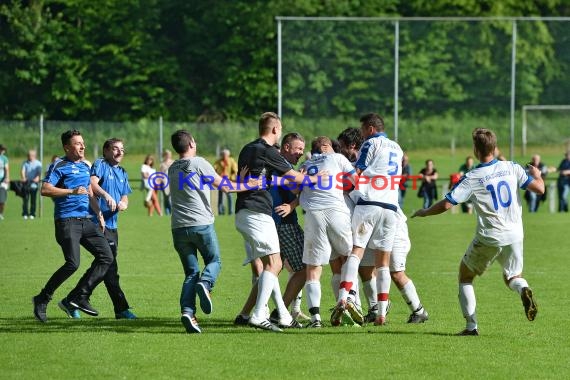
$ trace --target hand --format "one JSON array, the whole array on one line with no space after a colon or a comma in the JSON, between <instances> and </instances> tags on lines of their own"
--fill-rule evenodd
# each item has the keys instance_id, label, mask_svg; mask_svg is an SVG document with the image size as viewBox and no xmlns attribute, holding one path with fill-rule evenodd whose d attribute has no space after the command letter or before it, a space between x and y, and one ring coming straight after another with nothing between
<instances>
[{"instance_id":1,"label":"hand","mask_svg":"<svg viewBox=\"0 0 570 380\"><path fill-rule=\"evenodd\" d=\"M119 211L123 211L127 209L128 208L128 204L126 202L120 201L121 202L117 203L117 208Z\"/></svg>"},{"instance_id":2,"label":"hand","mask_svg":"<svg viewBox=\"0 0 570 380\"><path fill-rule=\"evenodd\" d=\"M72 195L84 195L88 194L88 192L86 188L82 186L77 187L79 188L72 189Z\"/></svg>"},{"instance_id":3,"label":"hand","mask_svg":"<svg viewBox=\"0 0 570 380\"><path fill-rule=\"evenodd\" d=\"M426 215L426 209L422 209L415 211L415 212L411 217L411 218L420 217L425 217Z\"/></svg>"},{"instance_id":4,"label":"hand","mask_svg":"<svg viewBox=\"0 0 570 380\"><path fill-rule=\"evenodd\" d=\"M247 165L240 170L239 175L239 179L240 177L243 181L243 178L245 178L249 172L249 169Z\"/></svg>"},{"instance_id":5,"label":"hand","mask_svg":"<svg viewBox=\"0 0 570 380\"><path fill-rule=\"evenodd\" d=\"M251 189L258 188L256 189L260 189L263 185L264 177L250 177L247 183L247 187Z\"/></svg>"},{"instance_id":6,"label":"hand","mask_svg":"<svg viewBox=\"0 0 570 380\"><path fill-rule=\"evenodd\" d=\"M293 209L290 204L286 203L283 204L276 207L275 206L275 211L279 216L284 218L285 217L289 215L293 210Z\"/></svg>"},{"instance_id":7,"label":"hand","mask_svg":"<svg viewBox=\"0 0 570 380\"><path fill-rule=\"evenodd\" d=\"M115 211L117 207L117 204L113 198L109 195L108 194L105 198L107 205L112 212L116 212Z\"/></svg>"}]
</instances>

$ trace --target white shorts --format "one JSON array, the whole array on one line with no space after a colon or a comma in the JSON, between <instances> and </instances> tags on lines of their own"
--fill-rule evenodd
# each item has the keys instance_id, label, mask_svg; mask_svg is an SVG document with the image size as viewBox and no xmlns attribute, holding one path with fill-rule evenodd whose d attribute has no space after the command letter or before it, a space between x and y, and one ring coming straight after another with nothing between
<instances>
[{"instance_id":1,"label":"white shorts","mask_svg":"<svg viewBox=\"0 0 570 380\"><path fill-rule=\"evenodd\" d=\"M246 209L242 209L236 214L235 221L236 228L242 235L245 241L249 245L251 249L246 249L246 259L244 262L244 266L255 259L280 252L279 240L275 224L273 218L266 214L251 211Z\"/></svg>"},{"instance_id":2,"label":"white shorts","mask_svg":"<svg viewBox=\"0 0 570 380\"><path fill-rule=\"evenodd\" d=\"M352 220L353 245L358 247L362 247L391 252L393 247L397 227L399 222L397 212L377 206L365 205L356 205Z\"/></svg>"},{"instance_id":3,"label":"white shorts","mask_svg":"<svg viewBox=\"0 0 570 380\"><path fill-rule=\"evenodd\" d=\"M495 260L499 262L503 268L503 272L507 280L522 273L523 267L523 241L500 247L489 246L482 243L476 238L474 238L462 259L463 263L472 271L478 275L482 275L486 270Z\"/></svg>"},{"instance_id":4,"label":"white shorts","mask_svg":"<svg viewBox=\"0 0 570 380\"><path fill-rule=\"evenodd\" d=\"M405 220L399 222L395 235L390 260L390 272L396 272L405 271L406 267L406 262L408 254L411 248L411 243L409 237L407 224ZM362 259L359 266L375 266L375 255L373 249L370 248L366 248Z\"/></svg>"},{"instance_id":5,"label":"white shorts","mask_svg":"<svg viewBox=\"0 0 570 380\"><path fill-rule=\"evenodd\" d=\"M304 242L303 263L310 265L319 266L328 264L329 260L333 260L341 256L346 256L350 255L352 248L352 237L350 225L350 216L348 212L337 209L327 209L315 211L307 211L304 220L305 237Z\"/></svg>"}]
</instances>

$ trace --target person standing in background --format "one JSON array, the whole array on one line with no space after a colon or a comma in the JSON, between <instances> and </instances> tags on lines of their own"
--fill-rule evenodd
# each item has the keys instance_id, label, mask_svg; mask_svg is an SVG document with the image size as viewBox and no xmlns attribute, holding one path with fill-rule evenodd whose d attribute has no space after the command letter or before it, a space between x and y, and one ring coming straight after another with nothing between
<instances>
[{"instance_id":1,"label":"person standing in background","mask_svg":"<svg viewBox=\"0 0 570 380\"><path fill-rule=\"evenodd\" d=\"M154 164L154 157L151 155L147 155L141 168L141 176L144 188L146 192L145 197L144 204L147 209L148 207L148 215L151 216L153 215L155 208L160 217L162 213L156 192L149 182L149 178L157 171L153 168Z\"/></svg>"},{"instance_id":2,"label":"person standing in background","mask_svg":"<svg viewBox=\"0 0 570 380\"><path fill-rule=\"evenodd\" d=\"M463 176L468 172L474 168L474 161L473 157L469 156L466 159L465 163L460 166L459 168L459 172L460 176ZM464 203L461 203L461 208L463 213L467 213L470 214L472 213L473 205L471 201L468 201Z\"/></svg>"},{"instance_id":3,"label":"person standing in background","mask_svg":"<svg viewBox=\"0 0 570 380\"><path fill-rule=\"evenodd\" d=\"M423 197L423 208L427 208L431 206L437 197L437 187L436 180L438 179L438 175L437 171L434 167L433 160L429 159L425 161L426 166L420 171L422 182L420 189L421 197Z\"/></svg>"},{"instance_id":4,"label":"person standing in background","mask_svg":"<svg viewBox=\"0 0 570 380\"><path fill-rule=\"evenodd\" d=\"M558 168L559 176L557 182L558 193L559 199L559 212L568 212L568 203L567 199L570 191L570 151L567 151L564 158L561 162Z\"/></svg>"},{"instance_id":5,"label":"person standing in background","mask_svg":"<svg viewBox=\"0 0 570 380\"><path fill-rule=\"evenodd\" d=\"M174 162L172 158L172 152L167 149L163 151L162 157L162 161L159 168L160 172L167 174L169 169L170 165ZM164 215L171 215L172 212L171 207L171 202L170 187L166 186L163 190L163 207Z\"/></svg>"},{"instance_id":6,"label":"person standing in background","mask_svg":"<svg viewBox=\"0 0 570 380\"><path fill-rule=\"evenodd\" d=\"M222 177L226 178L230 181L236 181L237 172L237 163L230 155L230 151L227 149L222 149L220 157L214 164L214 168L217 174ZM222 216L225 212L223 199L225 194L220 190L218 194L218 214ZM232 193L228 192L226 193L227 203L228 215L233 215L232 198Z\"/></svg>"},{"instance_id":7,"label":"person standing in background","mask_svg":"<svg viewBox=\"0 0 570 380\"><path fill-rule=\"evenodd\" d=\"M6 200L7 200L7 191L8 193L10 179L9 174L9 161L6 155L7 150L4 145L0 144L0 220L5 219L3 214Z\"/></svg>"},{"instance_id":8,"label":"person standing in background","mask_svg":"<svg viewBox=\"0 0 570 380\"><path fill-rule=\"evenodd\" d=\"M35 150L28 150L27 160L23 162L21 169L21 176L22 180L25 184L25 190L23 193L23 204L22 213L23 219L33 219L35 218L37 194L41 173L42 175L42 163L36 158L37 154Z\"/></svg>"}]
</instances>

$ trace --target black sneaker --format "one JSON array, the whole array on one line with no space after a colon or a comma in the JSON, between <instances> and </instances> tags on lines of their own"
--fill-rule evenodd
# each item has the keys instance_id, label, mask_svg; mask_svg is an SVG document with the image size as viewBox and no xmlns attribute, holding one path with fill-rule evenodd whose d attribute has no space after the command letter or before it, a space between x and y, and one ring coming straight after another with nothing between
<instances>
[{"instance_id":1,"label":"black sneaker","mask_svg":"<svg viewBox=\"0 0 570 380\"><path fill-rule=\"evenodd\" d=\"M478 336L479 334L477 329L470 330L466 329L464 329L464 330L456 334L458 336Z\"/></svg>"},{"instance_id":2,"label":"black sneaker","mask_svg":"<svg viewBox=\"0 0 570 380\"><path fill-rule=\"evenodd\" d=\"M323 326L321 321L320 320L316 320L306 325L305 328L322 328Z\"/></svg>"},{"instance_id":3,"label":"black sneaker","mask_svg":"<svg viewBox=\"0 0 570 380\"><path fill-rule=\"evenodd\" d=\"M279 328L286 329L292 329L299 328L297 329L303 328L303 325L296 320L294 319L293 318L289 324L283 324L279 322L278 324L277 324Z\"/></svg>"},{"instance_id":4,"label":"black sneaker","mask_svg":"<svg viewBox=\"0 0 570 380\"><path fill-rule=\"evenodd\" d=\"M274 309L270 314L269 318L270 322L274 324L278 324L279 322L279 313L277 309Z\"/></svg>"},{"instance_id":5,"label":"black sneaker","mask_svg":"<svg viewBox=\"0 0 570 380\"><path fill-rule=\"evenodd\" d=\"M62 310L66 313L69 318L76 319L80 319L80 314L79 310L75 308L70 305L66 298L63 298L58 304L61 310Z\"/></svg>"},{"instance_id":6,"label":"black sneaker","mask_svg":"<svg viewBox=\"0 0 570 380\"><path fill-rule=\"evenodd\" d=\"M248 326L249 324L249 317L245 317L240 314L238 314L234 320L234 325L239 326Z\"/></svg>"},{"instance_id":7,"label":"black sneaker","mask_svg":"<svg viewBox=\"0 0 570 380\"><path fill-rule=\"evenodd\" d=\"M423 323L428 320L428 314L424 309L424 311L420 313L414 312L411 314L410 315L408 320L407 323L415 323L413 324Z\"/></svg>"},{"instance_id":8,"label":"black sneaker","mask_svg":"<svg viewBox=\"0 0 570 380\"><path fill-rule=\"evenodd\" d=\"M33 310L35 318L39 321L44 323L47 322L47 305L49 301L39 295L32 297L32 302L34 306L34 310Z\"/></svg>"},{"instance_id":9,"label":"black sneaker","mask_svg":"<svg viewBox=\"0 0 570 380\"><path fill-rule=\"evenodd\" d=\"M77 300L73 300L69 301L69 304L74 307L80 310L89 315L94 316L98 316L99 314L97 310L93 308L87 299L75 299Z\"/></svg>"},{"instance_id":10,"label":"black sneaker","mask_svg":"<svg viewBox=\"0 0 570 380\"><path fill-rule=\"evenodd\" d=\"M531 289L527 287L522 289L521 295L521 299L524 307L526 317L529 321L533 321L535 319L538 309L533 297L533 293Z\"/></svg>"}]
</instances>

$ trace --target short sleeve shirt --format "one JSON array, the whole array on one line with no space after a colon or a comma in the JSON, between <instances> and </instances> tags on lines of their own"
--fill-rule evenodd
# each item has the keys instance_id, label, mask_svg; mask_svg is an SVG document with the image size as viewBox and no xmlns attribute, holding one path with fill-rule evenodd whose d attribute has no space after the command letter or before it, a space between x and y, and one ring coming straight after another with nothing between
<instances>
[{"instance_id":1,"label":"short sleeve shirt","mask_svg":"<svg viewBox=\"0 0 570 380\"><path fill-rule=\"evenodd\" d=\"M43 181L49 183L57 188L68 189L74 189L82 186L87 189L90 185L90 168L84 161L73 162L65 157L56 159L50 166ZM87 194L80 195L69 195L53 198L54 202L54 218L57 219L73 217L89 217L89 198Z\"/></svg>"},{"instance_id":2,"label":"short sleeve shirt","mask_svg":"<svg viewBox=\"0 0 570 380\"><path fill-rule=\"evenodd\" d=\"M280 176L292 169L291 166L279 152L275 146L270 145L263 139L260 138L244 146L239 154L238 163L238 173L245 167L249 168L249 176L256 177L265 176L268 186L271 186L272 172ZM266 185L266 189L250 190L238 193L236 204L236 213L243 209L247 209L256 212L272 215L273 204L272 198Z\"/></svg>"},{"instance_id":3,"label":"short sleeve shirt","mask_svg":"<svg viewBox=\"0 0 570 380\"><path fill-rule=\"evenodd\" d=\"M532 180L520 165L510 161L500 161L496 160L480 164L464 175L445 197L451 203L455 205L461 203L472 201L477 215L477 236L479 240L491 246L504 246L523 240L522 205L519 189L525 189Z\"/></svg>"},{"instance_id":4,"label":"short sleeve shirt","mask_svg":"<svg viewBox=\"0 0 570 380\"><path fill-rule=\"evenodd\" d=\"M97 177L99 186L104 190L118 203L122 197L132 193L132 190L128 181L128 176L125 170L120 165L112 166L103 158L98 158L93 164L91 168L91 176ZM105 220L106 228L117 229L118 214L119 212L117 208L114 212L109 208L105 199L99 198L98 203Z\"/></svg>"}]
</instances>

